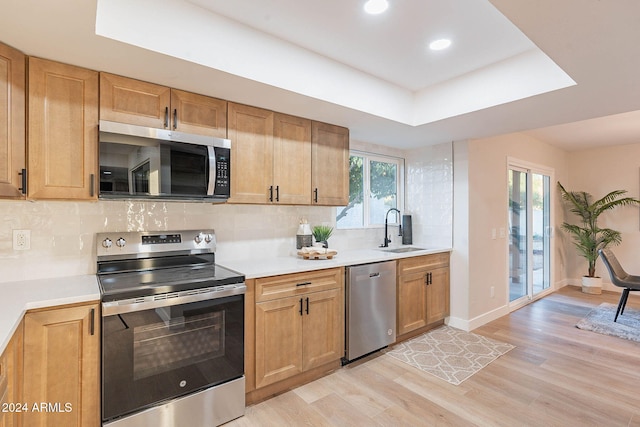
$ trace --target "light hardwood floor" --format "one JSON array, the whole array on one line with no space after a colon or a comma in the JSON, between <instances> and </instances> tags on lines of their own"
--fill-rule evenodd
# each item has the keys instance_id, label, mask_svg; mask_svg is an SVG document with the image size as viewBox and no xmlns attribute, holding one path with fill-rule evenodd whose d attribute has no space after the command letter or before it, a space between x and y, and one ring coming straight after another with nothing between
<instances>
[{"instance_id":1,"label":"light hardwood floor","mask_svg":"<svg viewBox=\"0 0 640 427\"><path fill-rule=\"evenodd\" d=\"M247 408L245 416L224 426L513 426L640 426L640 344L575 328L575 323L601 302L617 303L619 294L606 292L601 295L584 295L576 287L566 287L472 332L513 344L516 348L498 359L457 387L387 356L379 354L363 362L349 365L319 380ZM631 295L627 307L640 308L640 297Z\"/></svg>"}]
</instances>

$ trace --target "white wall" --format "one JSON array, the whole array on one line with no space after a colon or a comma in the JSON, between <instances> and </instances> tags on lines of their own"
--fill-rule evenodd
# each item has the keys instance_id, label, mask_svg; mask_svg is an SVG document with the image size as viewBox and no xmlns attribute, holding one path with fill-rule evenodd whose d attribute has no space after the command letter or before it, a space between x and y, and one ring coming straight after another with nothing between
<instances>
[{"instance_id":1,"label":"white wall","mask_svg":"<svg viewBox=\"0 0 640 427\"><path fill-rule=\"evenodd\" d=\"M568 161L564 151L522 134L517 133L496 137L455 143L455 204L454 255L452 259L452 309L451 324L466 329L472 329L508 312L508 242L507 237L492 239L492 229L508 229L507 220L507 158L511 157L555 169L555 180L566 180ZM553 283L561 283L565 276L563 247L555 238L553 243L555 260ZM559 201L552 193L553 200L552 211L557 226L562 217ZM490 297L492 286L495 290L494 297ZM466 161L458 157L466 156Z\"/></svg>"},{"instance_id":2,"label":"white wall","mask_svg":"<svg viewBox=\"0 0 640 427\"><path fill-rule=\"evenodd\" d=\"M566 189L573 191L586 191L597 199L614 190L628 190L628 196L638 198L640 194L640 143L628 145L611 146L574 152L569 153L568 159L569 173L568 180L562 182ZM638 253L640 246L640 211L638 207L623 207L606 213L601 217L600 226L612 228L622 232L622 245L611 247L622 265L631 274L640 275L640 265ZM567 276L574 284L579 284L581 276L586 274L587 266L586 261L577 255L569 239L565 237L567 248ZM596 265L596 274L601 276L605 282L604 289L617 290L610 282L607 270L599 259ZM576 219L573 215L567 212L566 216L568 223Z\"/></svg>"}]
</instances>

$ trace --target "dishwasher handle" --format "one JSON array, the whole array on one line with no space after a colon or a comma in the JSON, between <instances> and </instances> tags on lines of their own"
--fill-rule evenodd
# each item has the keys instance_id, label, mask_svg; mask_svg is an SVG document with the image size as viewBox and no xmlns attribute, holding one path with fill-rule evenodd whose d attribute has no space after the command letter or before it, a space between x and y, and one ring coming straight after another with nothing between
<instances>
[{"instance_id":1,"label":"dishwasher handle","mask_svg":"<svg viewBox=\"0 0 640 427\"><path fill-rule=\"evenodd\" d=\"M370 272L369 277L372 278L380 277L380 272L376 272L375 273L371 273Z\"/></svg>"}]
</instances>

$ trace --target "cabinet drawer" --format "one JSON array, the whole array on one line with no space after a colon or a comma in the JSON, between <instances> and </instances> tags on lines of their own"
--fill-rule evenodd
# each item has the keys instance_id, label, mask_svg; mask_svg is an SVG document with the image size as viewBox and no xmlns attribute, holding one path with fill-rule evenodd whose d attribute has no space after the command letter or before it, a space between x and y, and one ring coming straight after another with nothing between
<instances>
[{"instance_id":1,"label":"cabinet drawer","mask_svg":"<svg viewBox=\"0 0 640 427\"><path fill-rule=\"evenodd\" d=\"M312 292L321 291L340 288L342 284L342 268L334 268L303 273L299 273L256 279L255 284L256 302L265 301Z\"/></svg>"},{"instance_id":2,"label":"cabinet drawer","mask_svg":"<svg viewBox=\"0 0 640 427\"><path fill-rule=\"evenodd\" d=\"M398 274L402 275L441 267L445 267L449 265L449 252L442 253L400 259L398 262Z\"/></svg>"}]
</instances>

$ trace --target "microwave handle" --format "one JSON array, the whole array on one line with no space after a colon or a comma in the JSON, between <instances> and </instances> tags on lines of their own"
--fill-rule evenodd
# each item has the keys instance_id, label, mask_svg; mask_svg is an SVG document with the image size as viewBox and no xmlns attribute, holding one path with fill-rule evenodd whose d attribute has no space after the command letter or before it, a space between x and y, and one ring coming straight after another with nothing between
<instances>
[{"instance_id":1,"label":"microwave handle","mask_svg":"<svg viewBox=\"0 0 640 427\"><path fill-rule=\"evenodd\" d=\"M207 191L207 196L212 196L214 195L217 178L217 169L215 151L215 147L211 146L207 146L208 155L209 173L209 179Z\"/></svg>"}]
</instances>

